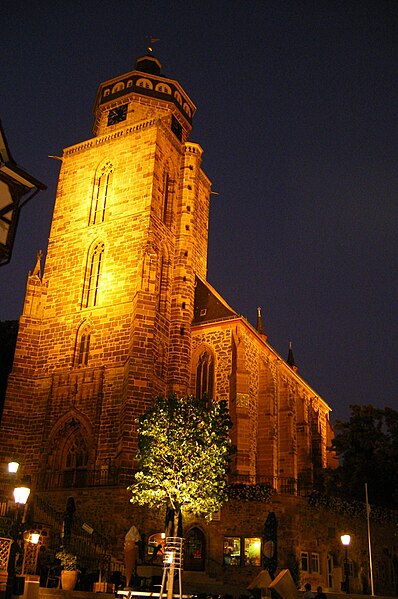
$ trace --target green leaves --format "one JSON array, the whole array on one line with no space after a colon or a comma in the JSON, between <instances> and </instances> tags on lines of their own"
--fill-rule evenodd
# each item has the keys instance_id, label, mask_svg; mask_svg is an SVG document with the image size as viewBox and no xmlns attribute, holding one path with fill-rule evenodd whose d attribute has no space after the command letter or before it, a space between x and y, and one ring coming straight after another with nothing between
<instances>
[{"instance_id":1,"label":"green leaves","mask_svg":"<svg viewBox=\"0 0 398 599\"><path fill-rule=\"evenodd\" d=\"M138 452L137 457L141 469L135 474L135 482L129 487L132 502L153 507L158 507L164 504L181 506L182 511L194 513L198 515L210 517L213 512L218 510L227 497L226 487L228 470L233 449L229 436L229 431L232 425L226 402L202 401L190 396L181 398L174 395L167 398L159 397L148 411L139 418L138 425Z\"/></svg>"}]
</instances>

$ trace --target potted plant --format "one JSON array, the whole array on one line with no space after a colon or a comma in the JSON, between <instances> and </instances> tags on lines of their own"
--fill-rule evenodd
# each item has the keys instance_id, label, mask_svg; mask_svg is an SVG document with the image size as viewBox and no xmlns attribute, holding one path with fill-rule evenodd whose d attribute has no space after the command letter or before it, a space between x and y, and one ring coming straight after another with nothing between
<instances>
[{"instance_id":1,"label":"potted plant","mask_svg":"<svg viewBox=\"0 0 398 599\"><path fill-rule=\"evenodd\" d=\"M61 581L62 589L67 591L71 591L75 588L79 571L77 567L77 556L69 552L65 549L63 549L57 552L55 557L60 561L62 569L61 574Z\"/></svg>"}]
</instances>

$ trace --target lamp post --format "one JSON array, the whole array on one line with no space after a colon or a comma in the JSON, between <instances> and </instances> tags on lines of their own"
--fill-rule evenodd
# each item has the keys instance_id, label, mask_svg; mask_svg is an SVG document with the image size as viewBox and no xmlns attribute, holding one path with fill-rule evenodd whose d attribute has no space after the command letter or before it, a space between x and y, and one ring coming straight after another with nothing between
<instances>
[{"instance_id":1,"label":"lamp post","mask_svg":"<svg viewBox=\"0 0 398 599\"><path fill-rule=\"evenodd\" d=\"M349 584L349 578L348 557L348 547L350 543L351 539L350 535L348 534L345 534L341 535L341 541L343 545L345 548L344 569L345 574L344 589L346 593L350 593Z\"/></svg>"},{"instance_id":2,"label":"lamp post","mask_svg":"<svg viewBox=\"0 0 398 599\"><path fill-rule=\"evenodd\" d=\"M13 492L14 496L14 500L18 507L18 522L19 520L20 513L19 511L21 506L23 506L22 523L26 522L25 521L26 509L26 505L28 498L30 494L30 488L25 486L21 486L19 487L15 487Z\"/></svg>"}]
</instances>

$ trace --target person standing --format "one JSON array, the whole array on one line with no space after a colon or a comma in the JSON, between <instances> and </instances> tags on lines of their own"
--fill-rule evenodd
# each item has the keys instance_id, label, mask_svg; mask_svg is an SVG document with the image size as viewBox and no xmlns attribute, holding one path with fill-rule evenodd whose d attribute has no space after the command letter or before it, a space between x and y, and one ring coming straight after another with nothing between
<instances>
[{"instance_id":1,"label":"person standing","mask_svg":"<svg viewBox=\"0 0 398 599\"><path fill-rule=\"evenodd\" d=\"M326 594L322 591L322 587L320 586L317 587L317 592L315 596L315 599L327 599L327 598Z\"/></svg>"},{"instance_id":2,"label":"person standing","mask_svg":"<svg viewBox=\"0 0 398 599\"><path fill-rule=\"evenodd\" d=\"M303 595L303 599L313 599L315 598L315 594L311 589L311 585L310 583L306 583L304 587L305 589L305 591Z\"/></svg>"},{"instance_id":3,"label":"person standing","mask_svg":"<svg viewBox=\"0 0 398 599\"><path fill-rule=\"evenodd\" d=\"M126 587L129 588L130 587L132 575L136 573L136 569L138 552L138 546L137 544L140 539L140 534L137 528L133 524L125 536L124 548L124 552L126 572Z\"/></svg>"}]
</instances>

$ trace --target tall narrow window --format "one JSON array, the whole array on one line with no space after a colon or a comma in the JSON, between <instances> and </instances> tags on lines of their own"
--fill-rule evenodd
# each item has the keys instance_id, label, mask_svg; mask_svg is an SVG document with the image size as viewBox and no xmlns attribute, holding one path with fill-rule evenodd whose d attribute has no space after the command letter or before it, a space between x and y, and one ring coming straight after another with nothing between
<instances>
[{"instance_id":1,"label":"tall narrow window","mask_svg":"<svg viewBox=\"0 0 398 599\"><path fill-rule=\"evenodd\" d=\"M319 553L312 552L311 555L311 572L315 573L319 573L320 572L319 557Z\"/></svg>"},{"instance_id":2,"label":"tall narrow window","mask_svg":"<svg viewBox=\"0 0 398 599\"><path fill-rule=\"evenodd\" d=\"M89 257L88 266L86 273L86 277L83 301L83 307L89 307L97 305L99 288L102 268L103 264L104 244L100 242L94 249Z\"/></svg>"},{"instance_id":3,"label":"tall narrow window","mask_svg":"<svg viewBox=\"0 0 398 599\"><path fill-rule=\"evenodd\" d=\"M166 226L170 227L172 222L173 198L173 181L168 171L166 171L164 175L163 184L162 213L161 217L163 222Z\"/></svg>"},{"instance_id":4,"label":"tall narrow window","mask_svg":"<svg viewBox=\"0 0 398 599\"><path fill-rule=\"evenodd\" d=\"M105 220L107 202L109 198L112 180L113 170L111 163L107 162L100 170L94 184L90 213L89 222L90 225L101 223Z\"/></svg>"},{"instance_id":5,"label":"tall narrow window","mask_svg":"<svg viewBox=\"0 0 398 599\"><path fill-rule=\"evenodd\" d=\"M198 362L196 372L196 398L207 398L211 399L213 396L214 367L213 356L209 352L205 351L200 355Z\"/></svg>"},{"instance_id":6,"label":"tall narrow window","mask_svg":"<svg viewBox=\"0 0 398 599\"><path fill-rule=\"evenodd\" d=\"M159 282L158 297L158 311L163 314L166 312L167 304L168 275L168 263L165 257L162 255L160 262L159 276L158 278Z\"/></svg>"},{"instance_id":7,"label":"tall narrow window","mask_svg":"<svg viewBox=\"0 0 398 599\"><path fill-rule=\"evenodd\" d=\"M309 570L309 556L308 552L304 551L302 551L300 556L301 562L301 570L304 572L308 572Z\"/></svg>"},{"instance_id":8,"label":"tall narrow window","mask_svg":"<svg viewBox=\"0 0 398 599\"><path fill-rule=\"evenodd\" d=\"M89 360L90 340L91 337L90 333L84 333L81 337L78 350L77 361L77 366L87 366Z\"/></svg>"},{"instance_id":9,"label":"tall narrow window","mask_svg":"<svg viewBox=\"0 0 398 599\"><path fill-rule=\"evenodd\" d=\"M85 486L87 481L87 469L89 457L87 446L80 431L78 431L70 440L65 450L63 480L64 487L78 487Z\"/></svg>"}]
</instances>

